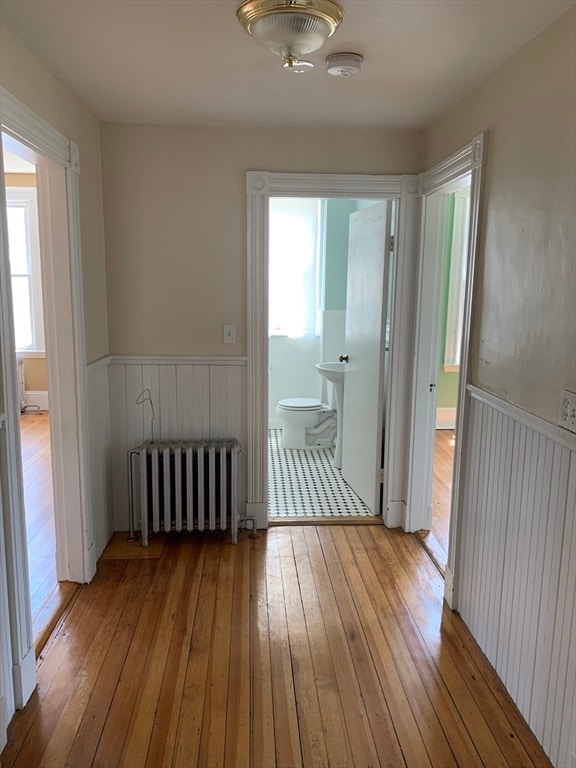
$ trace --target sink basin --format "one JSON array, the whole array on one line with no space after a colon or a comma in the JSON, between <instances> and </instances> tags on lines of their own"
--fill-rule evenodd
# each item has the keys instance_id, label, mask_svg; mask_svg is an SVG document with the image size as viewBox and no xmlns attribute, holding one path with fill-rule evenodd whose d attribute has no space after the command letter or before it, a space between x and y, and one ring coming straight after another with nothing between
<instances>
[{"instance_id":1,"label":"sink basin","mask_svg":"<svg viewBox=\"0 0 576 768\"><path fill-rule=\"evenodd\" d=\"M317 363L316 366L321 375L325 377L329 381L336 384L343 384L344 380L345 369L346 363L342 362L327 362L323 363Z\"/></svg>"},{"instance_id":2,"label":"sink basin","mask_svg":"<svg viewBox=\"0 0 576 768\"><path fill-rule=\"evenodd\" d=\"M337 430L336 443L333 464L336 468L341 468L342 456L342 444L341 440L342 428L342 408L346 363L342 362L325 362L316 364L316 368L321 375L333 384L336 402L337 424Z\"/></svg>"}]
</instances>

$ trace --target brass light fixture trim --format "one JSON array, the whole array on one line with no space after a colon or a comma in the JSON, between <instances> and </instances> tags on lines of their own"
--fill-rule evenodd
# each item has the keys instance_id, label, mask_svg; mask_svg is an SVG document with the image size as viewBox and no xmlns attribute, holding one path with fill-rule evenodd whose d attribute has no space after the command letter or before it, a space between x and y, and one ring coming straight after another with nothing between
<instances>
[{"instance_id":1,"label":"brass light fixture trim","mask_svg":"<svg viewBox=\"0 0 576 768\"><path fill-rule=\"evenodd\" d=\"M295 63L302 62L302 56L317 50L332 36L344 19L344 10L335 0L246 0L237 8L237 18L244 29L260 47L282 57L286 68L291 69ZM307 62L307 67L313 66Z\"/></svg>"}]
</instances>

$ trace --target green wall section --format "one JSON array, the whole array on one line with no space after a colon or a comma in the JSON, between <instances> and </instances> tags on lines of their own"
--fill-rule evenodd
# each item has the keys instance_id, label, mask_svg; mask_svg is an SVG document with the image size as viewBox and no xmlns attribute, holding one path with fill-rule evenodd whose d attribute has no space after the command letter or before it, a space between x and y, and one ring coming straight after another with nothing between
<instances>
[{"instance_id":1,"label":"green wall section","mask_svg":"<svg viewBox=\"0 0 576 768\"><path fill-rule=\"evenodd\" d=\"M454 217L454 194L450 194L447 225L447 242L441 300L442 304L439 352L439 364L437 390L437 408L455 408L457 404L459 373L455 372L445 372L443 365L446 334L448 299L448 292L450 273L451 252L453 235Z\"/></svg>"},{"instance_id":2,"label":"green wall section","mask_svg":"<svg viewBox=\"0 0 576 768\"><path fill-rule=\"evenodd\" d=\"M324 310L344 310L346 306L348 245L349 235L349 215L356 210L356 202L351 200L326 199L325 272L324 295Z\"/></svg>"}]
</instances>

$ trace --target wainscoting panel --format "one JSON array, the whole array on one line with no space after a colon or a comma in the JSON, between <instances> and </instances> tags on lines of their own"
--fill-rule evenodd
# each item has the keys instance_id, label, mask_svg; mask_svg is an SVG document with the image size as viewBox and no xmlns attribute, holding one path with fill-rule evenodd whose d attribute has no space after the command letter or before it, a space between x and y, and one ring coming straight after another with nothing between
<instances>
[{"instance_id":1,"label":"wainscoting panel","mask_svg":"<svg viewBox=\"0 0 576 768\"><path fill-rule=\"evenodd\" d=\"M108 368L109 357L87 365L87 377L88 450L90 470L90 486L94 531L95 557L99 557L113 534L111 465L110 456L110 414Z\"/></svg>"},{"instance_id":2,"label":"wainscoting panel","mask_svg":"<svg viewBox=\"0 0 576 768\"><path fill-rule=\"evenodd\" d=\"M109 367L111 426L113 504L113 524L116 531L128 530L128 450L149 439L190 439L235 437L240 441L243 451L241 479L242 500L246 498L246 361L242 358L173 358L113 357Z\"/></svg>"},{"instance_id":3,"label":"wainscoting panel","mask_svg":"<svg viewBox=\"0 0 576 768\"><path fill-rule=\"evenodd\" d=\"M469 405L466 443L464 449L466 467L460 530L458 610L556 767L570 765L575 748L573 731L576 678L576 440L571 434L469 386Z\"/></svg>"}]
</instances>

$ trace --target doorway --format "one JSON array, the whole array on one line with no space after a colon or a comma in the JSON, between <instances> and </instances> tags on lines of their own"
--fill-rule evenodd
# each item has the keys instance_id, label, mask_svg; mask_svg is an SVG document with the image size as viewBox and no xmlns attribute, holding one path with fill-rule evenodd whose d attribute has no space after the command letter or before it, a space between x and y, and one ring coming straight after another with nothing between
<instances>
[{"instance_id":1,"label":"doorway","mask_svg":"<svg viewBox=\"0 0 576 768\"><path fill-rule=\"evenodd\" d=\"M392 243L396 205L394 201L318 198L274 197L269 200L268 397L269 519L273 520L367 519L381 518L381 478L389 333L391 321L393 276ZM303 418L307 423L306 428L292 426ZM345 398L346 382L352 387L350 396ZM352 355L344 354L350 346Z\"/></svg>"},{"instance_id":2,"label":"doorway","mask_svg":"<svg viewBox=\"0 0 576 768\"><path fill-rule=\"evenodd\" d=\"M443 204L435 209L441 218L440 227L444 227L444 234L437 242L441 250L439 308L437 347L437 383L433 390L436 414L432 466L432 480L430 504L431 522L429 530L420 532L422 541L443 574L448 560L449 537L452 493L454 474L454 452L458 437L456 429L457 419L458 394L460 387L460 362L464 323L464 301L467 272L467 256L470 222L470 176L465 176L455 184L438 192L437 196L441 195Z\"/></svg>"},{"instance_id":3,"label":"doorway","mask_svg":"<svg viewBox=\"0 0 576 768\"><path fill-rule=\"evenodd\" d=\"M60 592L66 589L57 585L56 549L48 395L48 385L42 290L42 257L39 237L36 166L4 147L4 163L6 194L6 207L15 345L17 361L19 419L26 531L33 639L36 646L53 622L53 615L59 610ZM11 144L13 150L23 152L25 148L14 140Z\"/></svg>"}]
</instances>

